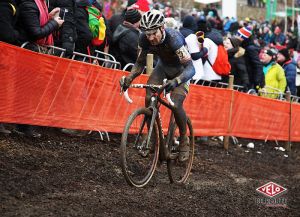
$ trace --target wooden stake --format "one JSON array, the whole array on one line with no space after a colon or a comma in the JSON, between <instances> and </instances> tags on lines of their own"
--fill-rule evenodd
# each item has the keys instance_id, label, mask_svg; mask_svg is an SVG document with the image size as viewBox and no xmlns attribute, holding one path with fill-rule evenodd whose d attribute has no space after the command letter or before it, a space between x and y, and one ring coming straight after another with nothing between
<instances>
[{"instance_id":1,"label":"wooden stake","mask_svg":"<svg viewBox=\"0 0 300 217\"><path fill-rule=\"evenodd\" d=\"M146 73L147 75L151 75L153 71L153 54L147 54L147 58L146 62L147 66L146 67Z\"/></svg>"},{"instance_id":2,"label":"wooden stake","mask_svg":"<svg viewBox=\"0 0 300 217\"><path fill-rule=\"evenodd\" d=\"M290 108L289 121L288 140L286 143L286 149L287 151L291 151L291 126L292 116L291 118L292 114L292 106L291 97L291 93L292 92L288 91L286 93L286 98L287 102L291 103L290 104Z\"/></svg>"},{"instance_id":3,"label":"wooden stake","mask_svg":"<svg viewBox=\"0 0 300 217\"><path fill-rule=\"evenodd\" d=\"M230 105L229 120L228 127L228 131L230 131L231 127L232 112L233 100L233 91L232 94ZM229 75L228 89L233 90L234 75L233 77L233 75ZM224 149L228 151L229 145L229 136L225 136L224 139L223 143L224 147Z\"/></svg>"}]
</instances>

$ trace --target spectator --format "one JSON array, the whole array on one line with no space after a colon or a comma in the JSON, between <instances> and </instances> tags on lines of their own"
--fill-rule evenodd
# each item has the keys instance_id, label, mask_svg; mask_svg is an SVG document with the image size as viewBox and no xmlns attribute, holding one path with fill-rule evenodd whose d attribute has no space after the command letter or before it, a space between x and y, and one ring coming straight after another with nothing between
<instances>
[{"instance_id":1,"label":"spectator","mask_svg":"<svg viewBox=\"0 0 300 217\"><path fill-rule=\"evenodd\" d=\"M258 0L258 6L261 8L265 8L266 0Z\"/></svg>"},{"instance_id":2,"label":"spectator","mask_svg":"<svg viewBox=\"0 0 300 217\"><path fill-rule=\"evenodd\" d=\"M249 28L245 27L243 27L238 30L237 34L237 38L241 41L241 47L245 49L245 55L246 65L250 83L248 89L254 89L258 90L260 88L264 87L265 82L264 79L263 68L262 64L259 59L259 56L260 48L254 44L252 36L252 32Z\"/></svg>"},{"instance_id":3,"label":"spectator","mask_svg":"<svg viewBox=\"0 0 300 217\"><path fill-rule=\"evenodd\" d=\"M21 42L30 42L27 47L28 49L39 52L41 47L42 46L53 45L53 38L52 33L56 30L62 25L64 21L59 17L59 13L60 9L58 8L53 9L49 14L48 9L46 2L43 0L20 0L19 10L20 12L18 22L18 26L21 32L19 36L22 36ZM24 135L31 137L39 137L42 135L33 131L33 126L29 125L18 124L15 131L19 134Z\"/></svg>"},{"instance_id":4,"label":"spectator","mask_svg":"<svg viewBox=\"0 0 300 217\"><path fill-rule=\"evenodd\" d=\"M9 0L5 0L0 2L0 30L1 28L0 35L0 41L6 42L12 44L18 44L18 40L19 34L15 27L15 26L17 19L17 6L15 2L16 1ZM7 130L1 122L0 125L0 133L9 134L12 132L8 130Z\"/></svg>"},{"instance_id":5,"label":"spectator","mask_svg":"<svg viewBox=\"0 0 300 217\"><path fill-rule=\"evenodd\" d=\"M212 67L213 63L214 64L218 54L218 45L223 45L223 37L219 31L211 27L210 23L208 22L204 19L200 19L197 23L198 28L198 32L203 32L205 37L203 43L203 47L207 49L207 59L210 61L203 61L203 67L204 75L203 80L212 81L219 81L223 78L215 72Z\"/></svg>"},{"instance_id":6,"label":"spectator","mask_svg":"<svg viewBox=\"0 0 300 217\"><path fill-rule=\"evenodd\" d=\"M166 17L165 20L165 27L167 28L171 28L177 30L178 28L178 22L172 17Z\"/></svg>"},{"instance_id":7,"label":"spectator","mask_svg":"<svg viewBox=\"0 0 300 217\"><path fill-rule=\"evenodd\" d=\"M126 11L128 10L132 10L137 9L140 7L136 4L137 0L128 0L126 8L120 13L116 14L114 14L108 21L108 28L110 29L110 33L112 37L114 32L119 25L123 23ZM119 54L117 50L118 49L114 47L114 43L112 42L110 46L110 54L114 56L115 57L117 57Z\"/></svg>"},{"instance_id":8,"label":"spectator","mask_svg":"<svg viewBox=\"0 0 300 217\"><path fill-rule=\"evenodd\" d=\"M256 0L251 0L251 5L254 7L256 7Z\"/></svg>"},{"instance_id":9,"label":"spectator","mask_svg":"<svg viewBox=\"0 0 300 217\"><path fill-rule=\"evenodd\" d=\"M72 54L75 47L75 42L77 39L76 25L75 14L76 7L75 0L49 0L49 11L53 10L54 8L59 7L61 10L61 17L64 21L64 22L62 26L59 31L56 32L54 36L54 45L62 48L66 49L65 57L70 57Z\"/></svg>"},{"instance_id":10,"label":"spectator","mask_svg":"<svg viewBox=\"0 0 300 217\"><path fill-rule=\"evenodd\" d=\"M274 45L280 46L285 45L285 40L286 40L285 36L282 32L279 26L276 26L273 34L271 38L270 43L272 43Z\"/></svg>"},{"instance_id":11,"label":"spectator","mask_svg":"<svg viewBox=\"0 0 300 217\"><path fill-rule=\"evenodd\" d=\"M278 98L279 94L284 92L287 84L285 74L283 69L277 62L276 64L277 55L277 51L273 48L269 49L266 49L263 54L262 57L263 69L265 77L265 87L261 90L261 95L270 98Z\"/></svg>"},{"instance_id":12,"label":"spectator","mask_svg":"<svg viewBox=\"0 0 300 217\"><path fill-rule=\"evenodd\" d=\"M140 7L136 4L137 2L137 0L128 0L127 7L121 12L123 13L113 15L108 21L108 25L112 34L113 34L116 29L119 25L123 23L125 14L127 10L133 9L137 9Z\"/></svg>"},{"instance_id":13,"label":"spectator","mask_svg":"<svg viewBox=\"0 0 300 217\"><path fill-rule=\"evenodd\" d=\"M223 78L215 72L212 67L212 66L215 62L218 54L218 45L210 39L205 37L205 39L204 37L203 47L207 49L207 56L206 60L203 60L203 69L204 73L203 80L212 81L219 81ZM208 60L210 61L207 61Z\"/></svg>"},{"instance_id":14,"label":"spectator","mask_svg":"<svg viewBox=\"0 0 300 217\"><path fill-rule=\"evenodd\" d=\"M296 81L296 72L297 74L296 64L291 58L288 49L281 49L283 50L279 50L279 52L277 56L277 60L279 64L283 67L285 74L285 75L287 82L287 86L293 96L297 94Z\"/></svg>"},{"instance_id":15,"label":"spectator","mask_svg":"<svg viewBox=\"0 0 300 217\"><path fill-rule=\"evenodd\" d=\"M261 38L262 39L264 44L262 45L265 46L269 45L270 41L271 43L272 32L268 26L264 26L262 31Z\"/></svg>"},{"instance_id":16,"label":"spectator","mask_svg":"<svg viewBox=\"0 0 300 217\"><path fill-rule=\"evenodd\" d=\"M14 0L4 0L0 2L0 30L1 28L0 35L0 41L6 42L8 43L17 45L18 43L19 33L16 29L15 24L16 26L17 16L17 6Z\"/></svg>"},{"instance_id":17,"label":"spectator","mask_svg":"<svg viewBox=\"0 0 300 217\"><path fill-rule=\"evenodd\" d=\"M233 17L231 19L231 23L229 31L231 34L231 35L235 35L237 32L239 28L239 24L237 20Z\"/></svg>"},{"instance_id":18,"label":"spectator","mask_svg":"<svg viewBox=\"0 0 300 217\"><path fill-rule=\"evenodd\" d=\"M206 48L202 49L202 45L200 45L199 46L199 42L195 33L197 29L197 24L194 17L189 15L188 15L184 17L183 21L183 25L180 29L181 34L184 36L187 47L192 59L194 67L196 72L194 76L193 75L193 80L197 81L204 78L203 64L202 59L207 53L207 49ZM202 40L201 44L204 42Z\"/></svg>"},{"instance_id":19,"label":"spectator","mask_svg":"<svg viewBox=\"0 0 300 217\"><path fill-rule=\"evenodd\" d=\"M31 42L28 48L35 51L39 51L37 44L42 46L47 45L54 45L53 37L52 33L56 30L62 25L64 21L59 17L59 13L60 9L58 8L53 9L49 14L48 12L48 8L45 0L20 0L20 6L19 4L20 12L18 22L18 26L21 32L20 34L21 38L21 42Z\"/></svg>"},{"instance_id":20,"label":"spectator","mask_svg":"<svg viewBox=\"0 0 300 217\"><path fill-rule=\"evenodd\" d=\"M103 42L102 44L94 43L92 42L89 46L89 54L93 56L95 55L95 50L101 51L102 52L107 53L109 52L109 48L112 40L112 35L110 30L108 27L108 23L103 13L102 12L102 6L95 0L89 0L89 1L91 4L88 10L89 10L89 21L91 18L91 14L93 14L97 17L103 18L104 21L105 31ZM92 30L94 27L91 28L91 26L89 22L89 27L92 34L93 38L95 38L95 33L96 33L98 37L98 31L96 31L96 32ZM101 58L105 58L105 56L103 55L96 55Z\"/></svg>"},{"instance_id":21,"label":"spectator","mask_svg":"<svg viewBox=\"0 0 300 217\"><path fill-rule=\"evenodd\" d=\"M225 35L227 35L230 31L230 33L235 34L236 32L239 28L239 26L237 20L233 17L229 19L229 17L226 17L224 23L223 30Z\"/></svg>"},{"instance_id":22,"label":"spectator","mask_svg":"<svg viewBox=\"0 0 300 217\"><path fill-rule=\"evenodd\" d=\"M123 67L127 64L130 63L135 63L138 53L138 41L140 33L139 27L141 16L140 12L138 10L134 9L135 10L127 10L125 14L125 18L122 24L119 25L115 31L113 35L113 39L114 47L119 55L117 56L116 57Z\"/></svg>"},{"instance_id":23,"label":"spectator","mask_svg":"<svg viewBox=\"0 0 300 217\"><path fill-rule=\"evenodd\" d=\"M287 33L286 41L287 47L285 48L290 49L296 50L298 45L298 40L297 35L295 35L293 31L290 28L287 32Z\"/></svg>"},{"instance_id":24,"label":"spectator","mask_svg":"<svg viewBox=\"0 0 300 217\"><path fill-rule=\"evenodd\" d=\"M207 16L206 19L208 23L209 23L212 28L216 28L217 24L217 22L213 11L209 11Z\"/></svg>"},{"instance_id":25,"label":"spectator","mask_svg":"<svg viewBox=\"0 0 300 217\"><path fill-rule=\"evenodd\" d=\"M76 25L77 35L77 39L75 43L75 51L85 54L89 54L88 47L91 43L92 39L92 34L89 27L89 15L86 9L86 7L90 6L91 4L86 0L76 0L76 8L75 15Z\"/></svg>"},{"instance_id":26,"label":"spectator","mask_svg":"<svg viewBox=\"0 0 300 217\"><path fill-rule=\"evenodd\" d=\"M200 19L197 23L198 29L198 31L200 31L204 32L205 36L205 38L209 38L211 40L217 45L222 45L223 43L223 37L221 33L217 30L211 27L210 23L208 22L204 19Z\"/></svg>"},{"instance_id":27,"label":"spectator","mask_svg":"<svg viewBox=\"0 0 300 217\"><path fill-rule=\"evenodd\" d=\"M239 39L235 37L231 37L224 40L224 47L226 50L228 54L229 61L231 65L231 73L234 77L234 84L243 86L245 91L247 91L249 86L249 78L246 66L245 57L245 49L241 47L240 48L240 43Z\"/></svg>"},{"instance_id":28,"label":"spectator","mask_svg":"<svg viewBox=\"0 0 300 217\"><path fill-rule=\"evenodd\" d=\"M95 0L89 0L93 7L99 10L98 11L98 12L104 20L105 26L106 27L105 32L105 37L103 41L105 41L100 45L93 45L93 43L89 46L91 54L92 55L94 55L94 51L97 50L105 53L109 53L109 50L112 39L112 35L109 27L108 26L108 22L102 11L102 6ZM106 57L101 55L97 57L104 58Z\"/></svg>"}]
</instances>

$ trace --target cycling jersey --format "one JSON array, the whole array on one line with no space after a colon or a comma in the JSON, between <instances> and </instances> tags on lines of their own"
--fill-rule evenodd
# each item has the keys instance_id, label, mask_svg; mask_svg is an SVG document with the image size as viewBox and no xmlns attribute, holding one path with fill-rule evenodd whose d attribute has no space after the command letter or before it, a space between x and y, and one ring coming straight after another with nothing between
<instances>
[{"instance_id":1,"label":"cycling jersey","mask_svg":"<svg viewBox=\"0 0 300 217\"><path fill-rule=\"evenodd\" d=\"M183 36L177 31L172 29L166 28L165 31L164 37L161 43L157 45L151 45L146 36L145 33L141 33L139 40L139 46L141 50L136 62L135 66L133 68L132 72L134 78L138 76L142 71L146 63L146 58L148 53L151 53L157 56L163 65L165 65L169 67L173 67L179 70L171 70L171 74L167 74L168 79L172 79L178 76L182 84L183 83L186 82L192 78L195 73L195 70L192 63L190 55L185 45L185 40Z\"/></svg>"}]
</instances>

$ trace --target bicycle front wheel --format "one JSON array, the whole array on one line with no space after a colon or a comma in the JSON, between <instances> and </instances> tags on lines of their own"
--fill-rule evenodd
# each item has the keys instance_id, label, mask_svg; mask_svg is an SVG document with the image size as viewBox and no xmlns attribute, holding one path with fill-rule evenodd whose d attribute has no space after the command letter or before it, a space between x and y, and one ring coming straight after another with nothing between
<instances>
[{"instance_id":1,"label":"bicycle front wheel","mask_svg":"<svg viewBox=\"0 0 300 217\"><path fill-rule=\"evenodd\" d=\"M122 135L121 144L121 163L122 171L126 180L129 185L137 187L142 187L146 185L150 180L154 173L157 164L159 153L159 133L158 126L156 121L154 121L153 128L151 132L149 132L152 115L152 111L146 108L140 108L131 114L126 124Z\"/></svg>"},{"instance_id":2,"label":"bicycle front wheel","mask_svg":"<svg viewBox=\"0 0 300 217\"><path fill-rule=\"evenodd\" d=\"M190 174L194 157L194 138L192 124L189 118L187 120L187 134L186 134L189 138L190 143L189 144L189 157L187 161L181 162L178 160L179 152L179 131L177 125L175 124L172 126L176 129L173 129L174 134L173 139L170 143L168 147L170 155L170 156L167 162L167 166L169 178L171 183L185 183L187 180Z\"/></svg>"}]
</instances>

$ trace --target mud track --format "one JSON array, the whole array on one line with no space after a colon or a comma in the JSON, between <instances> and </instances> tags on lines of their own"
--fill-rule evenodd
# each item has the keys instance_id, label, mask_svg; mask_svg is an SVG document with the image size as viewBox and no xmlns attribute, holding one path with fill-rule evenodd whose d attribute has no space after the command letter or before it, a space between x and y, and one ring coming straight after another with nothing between
<instances>
[{"instance_id":1,"label":"mud track","mask_svg":"<svg viewBox=\"0 0 300 217\"><path fill-rule=\"evenodd\" d=\"M242 139L243 146L231 145L229 153L224 152L221 142L209 140L209 144L203 144L197 143L196 156L191 176L187 184L183 186L169 184L166 167L165 165L160 166L151 181L146 187L139 189L128 186L123 177L119 164L119 152L120 134L110 134L110 141L100 139L100 135L96 133L83 137L78 138L65 136L57 128L40 128L43 137L36 139L32 139L13 134L9 136L0 135L0 216L131 216L141 217L146 216L268 216L299 216L300 210L300 144L294 144L294 151L287 157L283 156L288 153L274 150L275 142L254 141L256 147L248 152L245 146L249 141ZM256 188L270 181L276 182L288 189L287 193L280 197L287 200L287 207L267 207L257 203L258 198L267 198L256 192Z\"/></svg>"}]
</instances>

